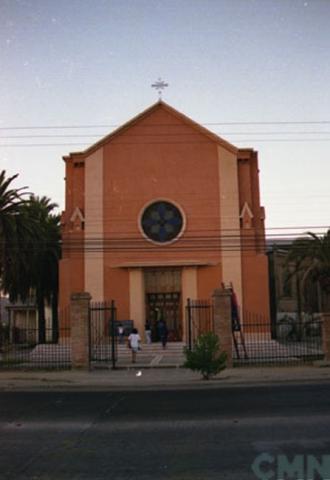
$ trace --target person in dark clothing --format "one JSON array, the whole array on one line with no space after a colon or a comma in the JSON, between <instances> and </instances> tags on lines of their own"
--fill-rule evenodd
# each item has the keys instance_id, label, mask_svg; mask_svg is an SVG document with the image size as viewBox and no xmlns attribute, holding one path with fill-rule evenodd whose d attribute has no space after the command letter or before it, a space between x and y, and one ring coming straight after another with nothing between
<instances>
[{"instance_id":1,"label":"person in dark clothing","mask_svg":"<svg viewBox=\"0 0 330 480\"><path fill-rule=\"evenodd\" d=\"M158 334L163 347L164 350L166 347L168 335L168 331L166 323L164 320L160 320L158 323Z\"/></svg>"}]
</instances>

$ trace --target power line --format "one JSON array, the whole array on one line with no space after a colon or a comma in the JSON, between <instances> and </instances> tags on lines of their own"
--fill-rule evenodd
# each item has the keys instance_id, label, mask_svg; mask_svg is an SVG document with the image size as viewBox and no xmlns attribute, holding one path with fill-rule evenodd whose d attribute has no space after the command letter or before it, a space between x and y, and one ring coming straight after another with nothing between
<instances>
[{"instance_id":1,"label":"power line","mask_svg":"<svg viewBox=\"0 0 330 480\"><path fill-rule=\"evenodd\" d=\"M249 253L261 252L265 253L274 248L290 249L290 247L297 238L290 238L286 243L282 242L277 245L275 241L272 244L262 241L254 243L250 242L231 243L223 244L220 241L216 244L191 245L177 244L172 244L170 250L164 245L156 245L150 246L150 244L138 245L133 245L111 244L104 242L93 242L87 243L82 240L78 242L63 241L59 244L54 242L47 245L43 244L25 245L14 245L8 246L6 250L8 253L20 251L24 252L43 251L48 251L60 245L64 254L73 253L71 254L83 252L85 253L138 252L152 253L154 254L163 252L172 253L177 252L184 253L193 252L201 254L217 254L221 252L226 253ZM306 252L306 244L295 243L295 252ZM128 262L131 260L127 259L124 261ZM142 260L140 258L134 261Z\"/></svg>"},{"instance_id":2,"label":"power line","mask_svg":"<svg viewBox=\"0 0 330 480\"><path fill-rule=\"evenodd\" d=\"M195 229L192 231L188 231L192 238L196 238L202 237L206 234L209 238L210 235L218 235L218 232L221 231L221 237L227 237L240 236L241 231L242 231L241 227L233 228L222 228L218 228L208 229ZM300 230L309 231L313 230L328 229L330 228L330 224L328 225L309 225L295 226L273 227L265 227L265 232L272 231L280 231L285 233L275 233L267 234L266 237L273 236L285 236L288 234L284 231ZM112 232L112 236L117 235L117 238L125 238L126 235L134 235L136 233L136 229L123 232L118 231L116 232ZM105 223L105 225L113 224L113 220ZM127 219L126 218L122 219L122 223L127 223ZM89 234L97 234L97 232L90 231ZM92 223L92 225L98 222L89 222L89 224ZM118 223L118 219L115 219L115 222ZM99 238L97 237L89 237L92 238ZM121 235L125 235L125 236L119 237ZM224 235L222 234L224 231Z\"/></svg>"},{"instance_id":3,"label":"power line","mask_svg":"<svg viewBox=\"0 0 330 480\"><path fill-rule=\"evenodd\" d=\"M125 236L121 236L117 234L102 236L96 236L88 235L77 239L68 238L60 242L73 245L84 243L84 245L94 244L111 245L120 245L121 247L126 244L132 243L145 245L149 248L171 248L179 244L191 244L203 242L222 242L226 245L233 245L237 246L238 242L246 245L253 244L254 246L256 240L261 242L265 241L269 241L273 242L277 240L282 241L291 241L295 238L312 238L308 235L299 233L284 233L266 234L255 232L253 236L244 236L245 230L237 230L238 233L232 234L213 233L205 235L194 235L192 231L189 235L178 238L176 242L170 245L155 242L150 243L150 241L141 235L136 236L136 232L125 232ZM285 227L289 230L308 228L318 229L323 228L329 229L329 226L325 227ZM44 244L43 240L32 239L30 243L37 244ZM0 244L4 245L6 243L3 239ZM322 232L316 235L323 236ZM199 244L198 246L202 248Z\"/></svg>"},{"instance_id":4,"label":"power line","mask_svg":"<svg viewBox=\"0 0 330 480\"><path fill-rule=\"evenodd\" d=\"M330 124L330 120L311 120L309 121L242 121L220 122L208 122L200 123L200 125L212 126L223 125L315 125ZM126 124L100 124L76 125L78 124L70 125L48 125L16 126L1 126L0 130L23 130L46 129L72 129L99 128L118 128ZM178 126L171 124L165 124L160 125L145 125L144 128L156 127L163 126Z\"/></svg>"},{"instance_id":5,"label":"power line","mask_svg":"<svg viewBox=\"0 0 330 480\"><path fill-rule=\"evenodd\" d=\"M218 135L294 135L321 135L330 134L330 131L256 131L254 132L214 132ZM0 135L0 139L16 139L45 138L91 138L93 137L102 138L105 136L98 133L82 134L54 134L50 134L24 135ZM187 137L200 135L200 132L191 133L187 133L181 132L179 133L151 133L129 134L129 137L174 137L183 136Z\"/></svg>"},{"instance_id":6,"label":"power line","mask_svg":"<svg viewBox=\"0 0 330 480\"><path fill-rule=\"evenodd\" d=\"M82 128L80 129L91 128L116 128L120 126L118 125L100 125L95 124L91 125L61 125L63 126L58 125L48 126L43 125L35 126L37 125L31 126L7 126L9 127L4 126L0 127L0 130L20 130L51 129L77 129Z\"/></svg>"},{"instance_id":7,"label":"power line","mask_svg":"<svg viewBox=\"0 0 330 480\"><path fill-rule=\"evenodd\" d=\"M53 147L72 146L85 146L92 145L89 143L56 143L54 144L0 144L0 147L5 147L3 148L12 147Z\"/></svg>"},{"instance_id":8,"label":"power line","mask_svg":"<svg viewBox=\"0 0 330 480\"><path fill-rule=\"evenodd\" d=\"M243 139L235 140L235 143L241 143L250 144L251 142L262 143L308 143L325 142L329 142L330 138L308 139L257 139L252 138L248 139ZM0 144L0 147L4 148L11 147L56 147L71 146L84 147L92 146L94 145L91 143L76 142L78 143L32 143L10 144ZM156 145L167 144L165 145L174 144L205 144L210 142L196 141L195 142L189 141L190 142L184 141L166 141L162 142L116 142L116 145L148 145L152 144Z\"/></svg>"},{"instance_id":9,"label":"power line","mask_svg":"<svg viewBox=\"0 0 330 480\"><path fill-rule=\"evenodd\" d=\"M203 125L305 125L310 124L314 125L319 124L330 124L330 120L322 120L320 121L248 121L238 122L240 121L232 122L224 122L206 123L201 124Z\"/></svg>"}]
</instances>

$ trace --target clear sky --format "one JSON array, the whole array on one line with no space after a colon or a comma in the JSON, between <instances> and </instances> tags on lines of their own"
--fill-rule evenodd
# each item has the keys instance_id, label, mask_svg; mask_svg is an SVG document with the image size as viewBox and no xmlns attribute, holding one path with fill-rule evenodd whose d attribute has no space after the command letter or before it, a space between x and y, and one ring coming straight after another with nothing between
<instances>
[{"instance_id":1,"label":"clear sky","mask_svg":"<svg viewBox=\"0 0 330 480\"><path fill-rule=\"evenodd\" d=\"M119 125L157 101L157 94L150 86L159 76L170 84L163 97L166 102L239 147L251 147L259 151L259 160L262 204L266 207L266 227L330 226L330 60L330 0L16 0L0 0L0 169L6 169L9 174L20 173L15 186L27 185L35 194L48 196L64 208L64 164L61 157L71 151L82 150L113 129L110 125ZM81 127L85 125L95 126L90 128L72 128L42 129L26 127ZM265 122L307 122L303 123L271 123Z\"/></svg>"}]
</instances>

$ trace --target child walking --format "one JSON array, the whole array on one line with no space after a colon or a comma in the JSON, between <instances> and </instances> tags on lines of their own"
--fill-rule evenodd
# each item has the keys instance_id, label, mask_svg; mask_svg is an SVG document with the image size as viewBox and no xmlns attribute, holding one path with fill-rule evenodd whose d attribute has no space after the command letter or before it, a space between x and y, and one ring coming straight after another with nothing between
<instances>
[{"instance_id":1,"label":"child walking","mask_svg":"<svg viewBox=\"0 0 330 480\"><path fill-rule=\"evenodd\" d=\"M133 328L132 333L129 335L128 340L130 349L131 347L132 355L132 363L136 363L136 353L138 352L141 339L137 329L135 328Z\"/></svg>"}]
</instances>

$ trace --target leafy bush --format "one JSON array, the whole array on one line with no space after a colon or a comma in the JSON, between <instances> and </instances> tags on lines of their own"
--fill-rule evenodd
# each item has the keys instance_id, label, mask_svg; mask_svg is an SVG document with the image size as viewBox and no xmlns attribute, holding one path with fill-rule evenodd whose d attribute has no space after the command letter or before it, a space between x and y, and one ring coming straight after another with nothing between
<instances>
[{"instance_id":1,"label":"leafy bush","mask_svg":"<svg viewBox=\"0 0 330 480\"><path fill-rule=\"evenodd\" d=\"M208 332L198 337L196 343L191 351L186 347L184 351L186 358L184 365L183 366L192 370L201 372L203 379L208 380L211 376L215 375L226 368L227 353L220 351L219 337L212 332Z\"/></svg>"}]
</instances>

